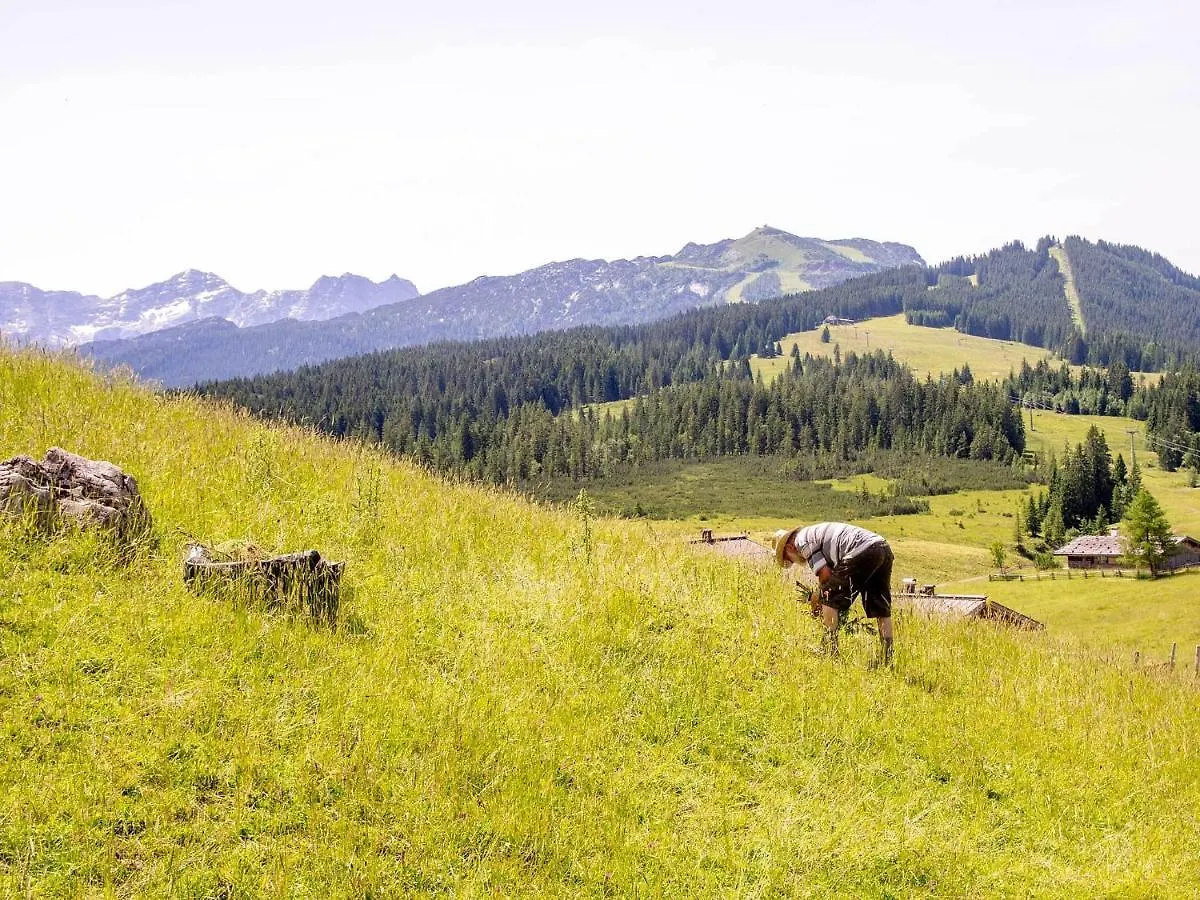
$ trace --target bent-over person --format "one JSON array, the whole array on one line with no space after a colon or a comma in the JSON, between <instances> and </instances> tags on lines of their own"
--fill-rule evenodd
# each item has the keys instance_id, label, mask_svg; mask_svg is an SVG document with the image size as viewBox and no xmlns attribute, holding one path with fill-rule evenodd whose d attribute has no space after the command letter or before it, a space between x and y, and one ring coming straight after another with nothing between
<instances>
[{"instance_id":1,"label":"bent-over person","mask_svg":"<svg viewBox=\"0 0 1200 900\"><path fill-rule=\"evenodd\" d=\"M883 537L866 529L846 523L824 522L777 531L772 540L777 563L785 568L803 560L817 577L821 596L821 612L825 630L824 644L832 655L838 655L839 614L849 610L856 596L861 596L865 615L877 621L881 650L877 664L891 665L893 652L893 633L891 613L891 580L894 558L891 548Z\"/></svg>"}]
</instances>

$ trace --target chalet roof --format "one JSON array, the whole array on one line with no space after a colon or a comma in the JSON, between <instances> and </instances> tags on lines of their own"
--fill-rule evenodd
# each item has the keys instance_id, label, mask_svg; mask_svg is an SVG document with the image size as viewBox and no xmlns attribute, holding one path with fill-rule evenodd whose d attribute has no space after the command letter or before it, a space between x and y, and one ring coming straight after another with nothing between
<instances>
[{"instance_id":1,"label":"chalet roof","mask_svg":"<svg viewBox=\"0 0 1200 900\"><path fill-rule=\"evenodd\" d=\"M937 615L960 616L968 618L978 617L986 605L986 596L908 595L893 596L900 605L907 605L916 611L929 615Z\"/></svg>"},{"instance_id":2,"label":"chalet roof","mask_svg":"<svg viewBox=\"0 0 1200 900\"><path fill-rule=\"evenodd\" d=\"M996 621L1013 627L1032 630L1044 629L1044 624L987 598L985 595L926 595L900 594L895 597L896 603L922 615L954 618L981 619Z\"/></svg>"},{"instance_id":3,"label":"chalet roof","mask_svg":"<svg viewBox=\"0 0 1200 900\"><path fill-rule=\"evenodd\" d=\"M1118 535L1082 535L1054 551L1055 556L1103 556L1107 557L1124 555L1125 551L1122 537Z\"/></svg>"},{"instance_id":4,"label":"chalet roof","mask_svg":"<svg viewBox=\"0 0 1200 900\"><path fill-rule=\"evenodd\" d=\"M1053 552L1055 556L1120 556L1125 554L1123 538L1119 534L1099 535L1081 535ZM1200 548L1200 542L1187 535L1172 535L1172 541L1176 544Z\"/></svg>"},{"instance_id":5,"label":"chalet roof","mask_svg":"<svg viewBox=\"0 0 1200 900\"><path fill-rule=\"evenodd\" d=\"M716 552L725 556L752 562L757 562L774 564L775 559L773 550L752 540L747 535L723 536L714 537L709 534L698 540L689 541L692 545Z\"/></svg>"}]
</instances>

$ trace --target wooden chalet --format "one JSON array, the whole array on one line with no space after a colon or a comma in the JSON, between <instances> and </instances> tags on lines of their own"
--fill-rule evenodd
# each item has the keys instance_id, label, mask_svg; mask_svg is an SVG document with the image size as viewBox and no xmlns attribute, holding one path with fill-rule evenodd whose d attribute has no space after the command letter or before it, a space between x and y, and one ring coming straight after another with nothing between
<instances>
[{"instance_id":1,"label":"wooden chalet","mask_svg":"<svg viewBox=\"0 0 1200 900\"><path fill-rule=\"evenodd\" d=\"M1131 564L1125 551L1124 540L1114 528L1108 535L1083 535L1054 551L1055 556L1066 557L1068 569L1110 569L1129 568ZM1186 567L1200 565L1200 541L1187 535L1174 535L1170 546L1166 548L1166 559L1156 568L1160 571L1169 571Z\"/></svg>"},{"instance_id":2,"label":"wooden chalet","mask_svg":"<svg viewBox=\"0 0 1200 900\"><path fill-rule=\"evenodd\" d=\"M1124 543L1120 535L1111 533L1107 535L1081 535L1053 552L1055 556L1066 558L1067 567L1071 569L1115 569L1123 566L1129 568L1129 562L1123 562L1125 556Z\"/></svg>"}]
</instances>

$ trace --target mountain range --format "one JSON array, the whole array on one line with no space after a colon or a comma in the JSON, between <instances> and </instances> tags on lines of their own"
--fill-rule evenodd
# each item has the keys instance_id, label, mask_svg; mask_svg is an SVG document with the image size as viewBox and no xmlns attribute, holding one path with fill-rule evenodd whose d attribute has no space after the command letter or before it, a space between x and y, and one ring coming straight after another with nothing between
<instances>
[{"instance_id":1,"label":"mountain range","mask_svg":"<svg viewBox=\"0 0 1200 900\"><path fill-rule=\"evenodd\" d=\"M25 342L54 347L103 340L130 338L202 319L219 318L239 327L255 326L284 319L319 321L417 297L419 293L412 283L395 275L380 283L349 273L338 277L322 276L308 290L289 290L241 292L215 274L188 269L166 280L138 289L130 289L108 298L65 291L46 291L22 282L0 282L0 334Z\"/></svg>"},{"instance_id":2,"label":"mountain range","mask_svg":"<svg viewBox=\"0 0 1200 900\"><path fill-rule=\"evenodd\" d=\"M835 240L799 237L766 225L741 238L704 245L690 242L674 255L605 261L578 259L552 263L511 276L485 276L464 284L318 322L284 321L242 328L225 317L204 319L127 340L90 342L80 350L106 365L126 364L142 376L172 386L290 369L344 356L444 340L468 340L565 328L586 324L633 324L663 318L701 306L750 301L829 286L857 276L905 265L924 265L921 257L911 246L860 239Z\"/></svg>"}]
</instances>

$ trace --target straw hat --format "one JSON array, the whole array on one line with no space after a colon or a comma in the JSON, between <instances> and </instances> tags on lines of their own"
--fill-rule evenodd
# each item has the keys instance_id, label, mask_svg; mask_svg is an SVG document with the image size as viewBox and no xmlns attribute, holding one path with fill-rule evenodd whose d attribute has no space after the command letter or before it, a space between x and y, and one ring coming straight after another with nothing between
<instances>
[{"instance_id":1,"label":"straw hat","mask_svg":"<svg viewBox=\"0 0 1200 900\"><path fill-rule=\"evenodd\" d=\"M787 529L781 529L775 532L771 540L777 565L786 568L792 565L792 561L785 559L785 552L787 547L792 541L796 534L804 526L797 526L789 530Z\"/></svg>"}]
</instances>

